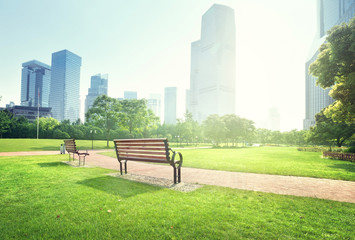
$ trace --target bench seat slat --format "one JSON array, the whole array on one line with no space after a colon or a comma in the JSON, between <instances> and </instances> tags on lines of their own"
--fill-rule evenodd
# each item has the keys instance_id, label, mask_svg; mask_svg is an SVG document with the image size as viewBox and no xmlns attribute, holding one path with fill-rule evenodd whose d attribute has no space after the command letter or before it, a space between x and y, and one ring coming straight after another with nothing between
<instances>
[{"instance_id":1,"label":"bench seat slat","mask_svg":"<svg viewBox=\"0 0 355 240\"><path fill-rule=\"evenodd\" d=\"M162 156L148 155L131 154L126 154L122 153L124 154L119 154L119 158L121 159L133 157L136 158L143 158L156 159L165 160L166 163L167 161L166 157Z\"/></svg>"},{"instance_id":2,"label":"bench seat slat","mask_svg":"<svg viewBox=\"0 0 355 240\"><path fill-rule=\"evenodd\" d=\"M115 139L114 141L119 143L120 142L138 142L142 143L147 142L163 142L167 140L165 139L161 138L163 139Z\"/></svg>"},{"instance_id":3,"label":"bench seat slat","mask_svg":"<svg viewBox=\"0 0 355 240\"><path fill-rule=\"evenodd\" d=\"M158 151L166 151L166 149L165 148L153 147L130 147L124 146L126 147L118 147L120 146L117 147L119 151L122 150L131 150L129 149L138 150L143 150Z\"/></svg>"},{"instance_id":4,"label":"bench seat slat","mask_svg":"<svg viewBox=\"0 0 355 240\"><path fill-rule=\"evenodd\" d=\"M165 144L163 143L127 143L123 142L125 143L117 143L118 146L159 146L163 147L164 146L165 148Z\"/></svg>"},{"instance_id":5,"label":"bench seat slat","mask_svg":"<svg viewBox=\"0 0 355 240\"><path fill-rule=\"evenodd\" d=\"M165 157L166 153L164 150L164 152L162 151L143 151L127 150L118 150L119 155L120 154L123 153L136 154L136 153L141 154L145 154L160 155L164 155Z\"/></svg>"},{"instance_id":6,"label":"bench seat slat","mask_svg":"<svg viewBox=\"0 0 355 240\"><path fill-rule=\"evenodd\" d=\"M164 163L168 163L168 161L159 159L149 158L140 158L130 157L126 157L124 158L120 158L120 160L128 160L135 161L150 162Z\"/></svg>"}]
</instances>

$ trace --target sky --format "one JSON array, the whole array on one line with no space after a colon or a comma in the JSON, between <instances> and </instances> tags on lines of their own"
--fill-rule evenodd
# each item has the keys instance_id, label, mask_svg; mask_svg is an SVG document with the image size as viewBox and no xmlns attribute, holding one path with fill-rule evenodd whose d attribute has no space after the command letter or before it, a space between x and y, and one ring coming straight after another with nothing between
<instances>
[{"instance_id":1,"label":"sky","mask_svg":"<svg viewBox=\"0 0 355 240\"><path fill-rule=\"evenodd\" d=\"M185 110L185 92L190 86L190 58L191 42L200 39L201 27L201 17L214 3L226 5L234 9L236 26L236 114L255 121L257 127L261 127L268 116L269 109L276 108L280 114L280 127L282 132L294 129L302 129L303 120L305 115L305 66L316 31L316 0L185 0L92 0L63 0L59 1L41 0L0 0L0 96L2 96L0 108L12 101L20 105L21 64L34 59L51 65L51 53L66 49L82 57L80 88L80 96L83 107L90 83L90 77L98 73L108 74L108 95L112 97L122 97L125 90L138 92L138 98L148 98L150 94L159 93L163 99L165 87L178 86L178 117L182 117Z\"/></svg>"}]
</instances>

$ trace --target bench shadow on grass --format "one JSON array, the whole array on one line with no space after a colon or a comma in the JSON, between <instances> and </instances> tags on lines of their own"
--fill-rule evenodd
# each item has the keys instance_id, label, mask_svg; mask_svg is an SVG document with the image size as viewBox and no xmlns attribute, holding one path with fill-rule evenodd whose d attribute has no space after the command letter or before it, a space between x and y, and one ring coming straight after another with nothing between
<instances>
[{"instance_id":1,"label":"bench shadow on grass","mask_svg":"<svg viewBox=\"0 0 355 240\"><path fill-rule=\"evenodd\" d=\"M37 164L41 167L59 167L68 166L68 165L62 162L45 162L41 163L39 163Z\"/></svg>"},{"instance_id":2,"label":"bench shadow on grass","mask_svg":"<svg viewBox=\"0 0 355 240\"><path fill-rule=\"evenodd\" d=\"M159 187L152 186L145 184L134 182L120 178L109 176L100 177L89 179L82 181L76 183L80 184L114 195L118 195L123 198L128 198L137 195L145 193L154 192L162 189Z\"/></svg>"},{"instance_id":3,"label":"bench shadow on grass","mask_svg":"<svg viewBox=\"0 0 355 240\"><path fill-rule=\"evenodd\" d=\"M39 146L41 147L32 146L29 151L58 151L58 154L60 154L60 146Z\"/></svg>"}]
</instances>

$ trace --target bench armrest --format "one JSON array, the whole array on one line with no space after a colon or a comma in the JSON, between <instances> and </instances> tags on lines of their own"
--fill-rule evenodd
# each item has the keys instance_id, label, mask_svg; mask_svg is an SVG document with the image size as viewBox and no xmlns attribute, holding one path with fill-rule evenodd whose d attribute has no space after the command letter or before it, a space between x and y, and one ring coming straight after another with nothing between
<instances>
[{"instance_id":1,"label":"bench armrest","mask_svg":"<svg viewBox=\"0 0 355 240\"><path fill-rule=\"evenodd\" d=\"M179 165L176 167L181 167L183 162L183 157L181 153L179 152L174 151L170 149L171 150L173 154L172 155L172 159L171 157L172 164L176 165L177 164ZM180 156L179 157L179 160L175 160L176 155Z\"/></svg>"}]
</instances>

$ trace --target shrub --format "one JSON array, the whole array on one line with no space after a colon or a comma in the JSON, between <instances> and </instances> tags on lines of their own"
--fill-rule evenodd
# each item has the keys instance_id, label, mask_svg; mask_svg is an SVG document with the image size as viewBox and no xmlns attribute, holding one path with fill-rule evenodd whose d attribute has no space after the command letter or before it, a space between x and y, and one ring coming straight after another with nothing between
<instances>
[{"instance_id":1,"label":"shrub","mask_svg":"<svg viewBox=\"0 0 355 240\"><path fill-rule=\"evenodd\" d=\"M329 151L334 152L346 152L346 148L342 147L338 148L340 147L332 147L331 151L329 148L330 147L301 147L297 148L298 151L315 152L331 152Z\"/></svg>"},{"instance_id":2,"label":"shrub","mask_svg":"<svg viewBox=\"0 0 355 240\"><path fill-rule=\"evenodd\" d=\"M353 147L350 147L346 150L344 151L347 153L355 153L355 146L351 146Z\"/></svg>"},{"instance_id":3,"label":"shrub","mask_svg":"<svg viewBox=\"0 0 355 240\"><path fill-rule=\"evenodd\" d=\"M68 139L70 138L69 134L58 129L55 129L53 133L53 138L56 139Z\"/></svg>"}]
</instances>

